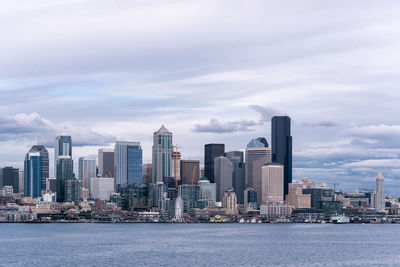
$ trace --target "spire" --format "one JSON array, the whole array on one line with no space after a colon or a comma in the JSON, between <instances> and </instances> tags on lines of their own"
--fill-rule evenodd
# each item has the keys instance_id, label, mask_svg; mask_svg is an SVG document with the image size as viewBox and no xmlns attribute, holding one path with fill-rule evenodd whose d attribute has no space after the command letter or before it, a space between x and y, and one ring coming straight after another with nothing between
<instances>
[{"instance_id":1,"label":"spire","mask_svg":"<svg viewBox=\"0 0 400 267\"><path fill-rule=\"evenodd\" d=\"M170 132L168 130L164 125L163 123L161 127L157 132Z\"/></svg>"},{"instance_id":2,"label":"spire","mask_svg":"<svg viewBox=\"0 0 400 267\"><path fill-rule=\"evenodd\" d=\"M377 177L377 179L382 179L383 181L384 177L381 172L380 170Z\"/></svg>"}]
</instances>

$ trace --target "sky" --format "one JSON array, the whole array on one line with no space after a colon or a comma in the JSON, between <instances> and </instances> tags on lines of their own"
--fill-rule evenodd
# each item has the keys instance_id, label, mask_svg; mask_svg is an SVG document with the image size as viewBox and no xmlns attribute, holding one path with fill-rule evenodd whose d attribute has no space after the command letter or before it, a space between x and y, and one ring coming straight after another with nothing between
<instances>
[{"instance_id":1,"label":"sky","mask_svg":"<svg viewBox=\"0 0 400 267\"><path fill-rule=\"evenodd\" d=\"M75 168L79 156L96 156L98 148L113 147L115 140L140 141L144 151L144 163L151 163L152 134L164 124L173 134L173 143L179 145L183 159L204 159L204 143L224 142L227 151L244 149L251 139L262 136L270 142L270 120L273 115L289 115L292 120L293 152L293 179L300 180L304 175L314 182L338 183L337 190L375 189L375 178L380 169L385 177L385 193L400 196L400 89L400 1L307 1L234 1L169 1L37 0L0 0L0 166L23 167L24 156L33 144L45 144L50 152L50 173L52 173L55 136L67 130L72 137Z\"/></svg>"}]
</instances>

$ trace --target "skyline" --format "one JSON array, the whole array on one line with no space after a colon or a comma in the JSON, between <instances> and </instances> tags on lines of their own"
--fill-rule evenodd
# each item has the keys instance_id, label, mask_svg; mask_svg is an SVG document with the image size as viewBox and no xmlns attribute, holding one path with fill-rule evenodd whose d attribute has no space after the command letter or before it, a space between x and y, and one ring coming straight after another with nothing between
<instances>
[{"instance_id":1,"label":"skyline","mask_svg":"<svg viewBox=\"0 0 400 267\"><path fill-rule=\"evenodd\" d=\"M395 56L399 51L399 20L400 3L389 1L383 4L370 1L323 3L312 1L291 4L267 2L243 6L238 2L217 2L205 1L189 4L177 0L164 6L151 1L141 4L124 1L114 4L103 1L40 1L32 5L28 1L22 5L9 2L0 13L1 29L5 42L0 54L0 114L0 167L11 166L22 168L24 157L31 145L44 144L49 150L51 174L54 155L54 138L67 125L73 140L75 167L80 156L97 156L97 148L112 147L115 141L140 141L143 148L144 163L151 162L152 133L163 124L174 134L173 143L181 146L182 159L204 160L204 143L224 143L227 151L243 149L252 138L265 137L271 144L270 121L272 115L289 115L292 119L293 153L293 180L300 180L304 175L317 182L340 183L339 188L351 192L358 188L374 188L376 174L381 169L385 176L385 193L399 195L400 123L397 116L400 93L396 92L400 62ZM96 13L90 12L95 4Z\"/></svg>"}]
</instances>

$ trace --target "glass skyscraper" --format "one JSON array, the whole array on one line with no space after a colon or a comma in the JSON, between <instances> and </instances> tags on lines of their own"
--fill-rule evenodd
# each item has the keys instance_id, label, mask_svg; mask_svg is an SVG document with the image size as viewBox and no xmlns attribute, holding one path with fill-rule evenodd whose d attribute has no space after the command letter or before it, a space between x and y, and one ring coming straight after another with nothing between
<instances>
[{"instance_id":1,"label":"glass skyscraper","mask_svg":"<svg viewBox=\"0 0 400 267\"><path fill-rule=\"evenodd\" d=\"M292 181L292 146L291 125L291 121L290 117L286 116L274 116L272 119L271 128L272 150L272 162L282 164L284 167L284 196L288 195L288 186Z\"/></svg>"},{"instance_id":2,"label":"glass skyscraper","mask_svg":"<svg viewBox=\"0 0 400 267\"><path fill-rule=\"evenodd\" d=\"M29 197L36 198L41 196L42 184L42 158L40 152L28 152L26 155L24 165L24 196Z\"/></svg>"},{"instance_id":3,"label":"glass skyscraper","mask_svg":"<svg viewBox=\"0 0 400 267\"><path fill-rule=\"evenodd\" d=\"M115 168L116 184L120 186L125 186L129 184L137 184L142 183L143 176L142 167L142 147L140 146L140 142L127 142L117 141L115 147L114 160Z\"/></svg>"},{"instance_id":4,"label":"glass skyscraper","mask_svg":"<svg viewBox=\"0 0 400 267\"><path fill-rule=\"evenodd\" d=\"M165 178L173 176L172 173L172 153L173 151L172 134L163 124L162 126L158 131L154 132L153 139L152 155L153 177L153 181L156 183L161 182L165 182Z\"/></svg>"},{"instance_id":5,"label":"glass skyscraper","mask_svg":"<svg viewBox=\"0 0 400 267\"><path fill-rule=\"evenodd\" d=\"M66 156L59 156L57 162L56 168L57 172L56 176L57 196L57 202L64 202L65 192L65 181L68 180L72 179L76 179L73 172L73 161L70 157Z\"/></svg>"},{"instance_id":6,"label":"glass skyscraper","mask_svg":"<svg viewBox=\"0 0 400 267\"><path fill-rule=\"evenodd\" d=\"M42 145L33 145L31 149L30 148L29 153L36 153L36 152L40 153L41 161L41 188L44 189L46 188L46 179L49 178L49 155L47 149Z\"/></svg>"},{"instance_id":7,"label":"glass skyscraper","mask_svg":"<svg viewBox=\"0 0 400 267\"><path fill-rule=\"evenodd\" d=\"M211 183L214 183L214 162L215 158L222 156L224 156L225 150L225 145L223 144L206 144L205 147L205 156L204 160L205 168L205 172L204 174L206 178L208 178Z\"/></svg>"},{"instance_id":8,"label":"glass skyscraper","mask_svg":"<svg viewBox=\"0 0 400 267\"><path fill-rule=\"evenodd\" d=\"M60 156L64 157L68 157L72 159L72 141L71 136L67 135L60 135L55 138L55 152L54 157L55 155L54 162L55 167L54 169L55 177L57 174L57 163L58 159Z\"/></svg>"}]
</instances>

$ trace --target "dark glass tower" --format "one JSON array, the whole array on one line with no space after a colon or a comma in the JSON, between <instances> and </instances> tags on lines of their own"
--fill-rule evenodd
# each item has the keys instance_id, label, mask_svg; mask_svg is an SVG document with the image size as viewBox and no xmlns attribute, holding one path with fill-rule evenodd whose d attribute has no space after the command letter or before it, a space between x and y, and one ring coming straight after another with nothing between
<instances>
[{"instance_id":1,"label":"dark glass tower","mask_svg":"<svg viewBox=\"0 0 400 267\"><path fill-rule=\"evenodd\" d=\"M57 194L57 202L64 202L65 192L65 182L66 180L75 179L73 172L73 160L65 156L62 156L58 158L57 163L57 174L56 178Z\"/></svg>"},{"instance_id":2,"label":"dark glass tower","mask_svg":"<svg viewBox=\"0 0 400 267\"><path fill-rule=\"evenodd\" d=\"M41 189L45 189L46 187L46 179L49 178L49 155L47 149L42 145L34 145L29 151L28 153L34 153L38 152L40 153L41 167Z\"/></svg>"},{"instance_id":3,"label":"dark glass tower","mask_svg":"<svg viewBox=\"0 0 400 267\"><path fill-rule=\"evenodd\" d=\"M5 186L12 186L13 188L13 193L18 193L19 191L19 169L11 167L5 167L1 169L0 170L0 188L2 188Z\"/></svg>"},{"instance_id":4,"label":"dark glass tower","mask_svg":"<svg viewBox=\"0 0 400 267\"><path fill-rule=\"evenodd\" d=\"M205 168L205 177L208 178L211 183L214 183L214 159L217 157L224 156L225 150L225 145L223 144L206 144L205 147L205 156L204 160Z\"/></svg>"},{"instance_id":5,"label":"dark glass tower","mask_svg":"<svg viewBox=\"0 0 400 267\"><path fill-rule=\"evenodd\" d=\"M290 117L286 116L274 116L272 119L271 140L272 138L272 163L278 163L284 165L284 196L288 195L288 184L292 182L292 146L291 125L291 121Z\"/></svg>"}]
</instances>

